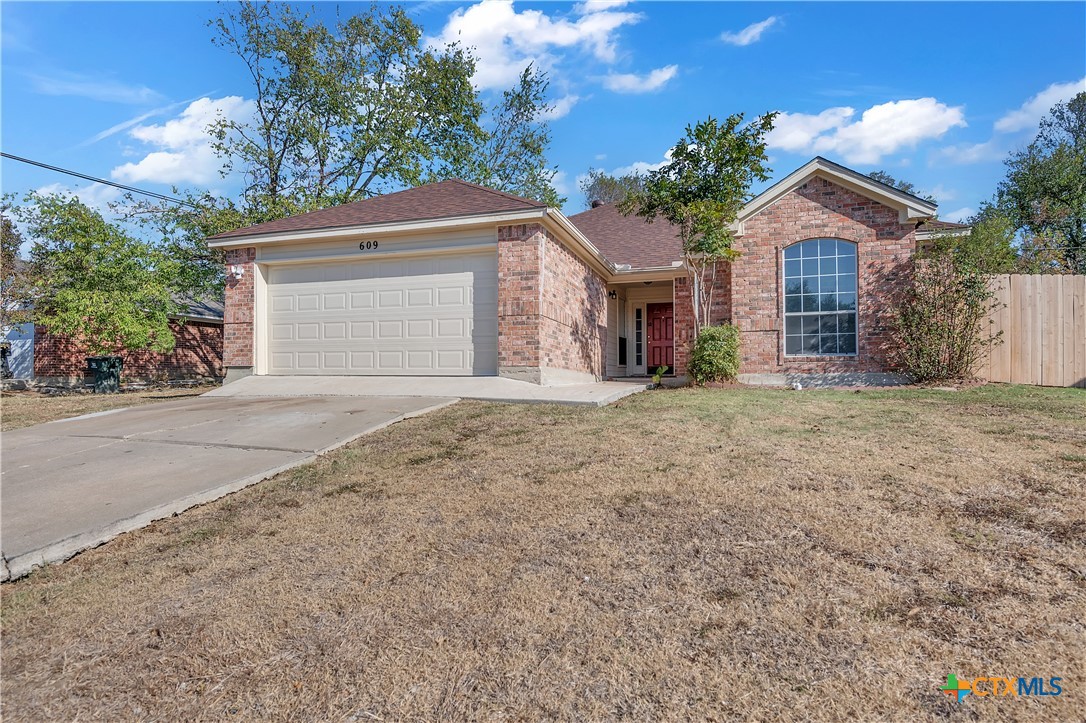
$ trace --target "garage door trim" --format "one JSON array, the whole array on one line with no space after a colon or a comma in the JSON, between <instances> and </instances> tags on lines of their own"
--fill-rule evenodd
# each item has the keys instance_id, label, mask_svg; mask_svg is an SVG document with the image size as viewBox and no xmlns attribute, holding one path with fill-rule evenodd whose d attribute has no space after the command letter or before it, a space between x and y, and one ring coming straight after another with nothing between
<instances>
[{"instance_id":1,"label":"garage door trim","mask_svg":"<svg viewBox=\"0 0 1086 723\"><path fill-rule=\"evenodd\" d=\"M349 261L382 260L397 257L473 254L497 250L497 244L493 242L458 246L440 247L430 249L361 251L350 254L345 254L315 257L305 256L292 257L279 259L261 259L258 254L257 263L262 266L274 266Z\"/></svg>"}]
</instances>

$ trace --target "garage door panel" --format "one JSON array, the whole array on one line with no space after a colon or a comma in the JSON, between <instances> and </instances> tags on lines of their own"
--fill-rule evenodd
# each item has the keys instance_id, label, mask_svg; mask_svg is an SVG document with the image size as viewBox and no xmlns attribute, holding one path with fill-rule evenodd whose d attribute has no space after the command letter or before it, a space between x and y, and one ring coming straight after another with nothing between
<instances>
[{"instance_id":1,"label":"garage door panel","mask_svg":"<svg viewBox=\"0 0 1086 723\"><path fill-rule=\"evenodd\" d=\"M368 340L372 340L374 337L375 323L372 321L366 321L362 322L351 322L350 331L350 339L363 341Z\"/></svg>"},{"instance_id":2,"label":"garage door panel","mask_svg":"<svg viewBox=\"0 0 1086 723\"><path fill-rule=\"evenodd\" d=\"M377 327L378 332L377 336L378 340L403 339L403 320L379 321Z\"/></svg>"},{"instance_id":3,"label":"garage door panel","mask_svg":"<svg viewBox=\"0 0 1086 723\"><path fill-rule=\"evenodd\" d=\"M397 374L490 375L497 373L497 308L496 253L412 259L362 261L348 264L311 264L271 268L268 291L269 374Z\"/></svg>"},{"instance_id":4,"label":"garage door panel","mask_svg":"<svg viewBox=\"0 0 1086 723\"><path fill-rule=\"evenodd\" d=\"M348 367L347 364L347 352L343 351L330 351L322 353L322 364L323 368L331 370L346 371Z\"/></svg>"}]
</instances>

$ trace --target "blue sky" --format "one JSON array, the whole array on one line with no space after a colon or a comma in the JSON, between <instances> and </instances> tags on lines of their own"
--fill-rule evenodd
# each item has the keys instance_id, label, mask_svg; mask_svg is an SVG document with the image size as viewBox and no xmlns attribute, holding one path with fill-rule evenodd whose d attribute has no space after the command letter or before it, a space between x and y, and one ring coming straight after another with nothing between
<instances>
[{"instance_id":1,"label":"blue sky","mask_svg":"<svg viewBox=\"0 0 1086 723\"><path fill-rule=\"evenodd\" d=\"M690 123L705 117L776 110L782 114L770 141L771 165L779 179L817 154L864 172L883 169L936 196L944 219L966 217L995 191L1007 153L1030 142L1039 118L1054 103L1086 89L1086 3L538 3L497 1L484 3L428 2L407 5L433 43L455 38L474 47L481 61L475 83L487 93L500 92L531 61L550 70L554 103L552 161L560 168L559 187L568 197L567 214L584 208L576 179L591 166L611 172L654 167ZM2 3L2 146L7 152L164 193L177 186L232 194L237 180L221 176L202 129L216 111L244 118L252 92L239 61L213 45L207 23L219 10L213 3ZM91 204L105 204L117 193L3 159L1 185L4 192L69 189ZM369 6L340 2L341 14ZM331 16L336 5L322 2L317 12Z\"/></svg>"}]
</instances>

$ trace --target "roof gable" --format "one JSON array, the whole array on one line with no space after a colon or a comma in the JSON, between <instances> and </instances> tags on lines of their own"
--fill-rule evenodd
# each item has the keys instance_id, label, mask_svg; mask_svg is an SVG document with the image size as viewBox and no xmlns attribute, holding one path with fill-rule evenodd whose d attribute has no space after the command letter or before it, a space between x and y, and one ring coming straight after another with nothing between
<instances>
[{"instance_id":1,"label":"roof gable","mask_svg":"<svg viewBox=\"0 0 1086 723\"><path fill-rule=\"evenodd\" d=\"M270 234L281 234L445 218L454 218L547 208L546 204L456 179L451 179L272 221L212 236L213 241Z\"/></svg>"},{"instance_id":2,"label":"roof gable","mask_svg":"<svg viewBox=\"0 0 1086 723\"><path fill-rule=\"evenodd\" d=\"M733 228L741 235L743 231L743 223L782 197L815 177L820 177L898 211L901 224L934 218L937 211L937 204L899 190L875 180L865 175L821 157L816 157L751 200L741 211Z\"/></svg>"},{"instance_id":3,"label":"roof gable","mask_svg":"<svg viewBox=\"0 0 1086 723\"><path fill-rule=\"evenodd\" d=\"M622 214L614 204L606 204L569 217L569 219L611 263L620 266L628 265L635 269L669 267L682 258L682 244L678 228L661 218L651 222L640 216Z\"/></svg>"}]
</instances>

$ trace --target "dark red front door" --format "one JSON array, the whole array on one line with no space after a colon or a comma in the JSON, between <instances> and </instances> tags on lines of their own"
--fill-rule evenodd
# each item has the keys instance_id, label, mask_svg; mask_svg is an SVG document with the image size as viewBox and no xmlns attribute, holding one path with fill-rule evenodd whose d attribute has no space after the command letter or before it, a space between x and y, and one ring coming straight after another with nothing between
<instances>
[{"instance_id":1,"label":"dark red front door","mask_svg":"<svg viewBox=\"0 0 1086 723\"><path fill-rule=\"evenodd\" d=\"M669 366L669 371L673 371L674 361L673 322L673 304L669 303L647 304L647 371L651 373L661 366Z\"/></svg>"}]
</instances>

